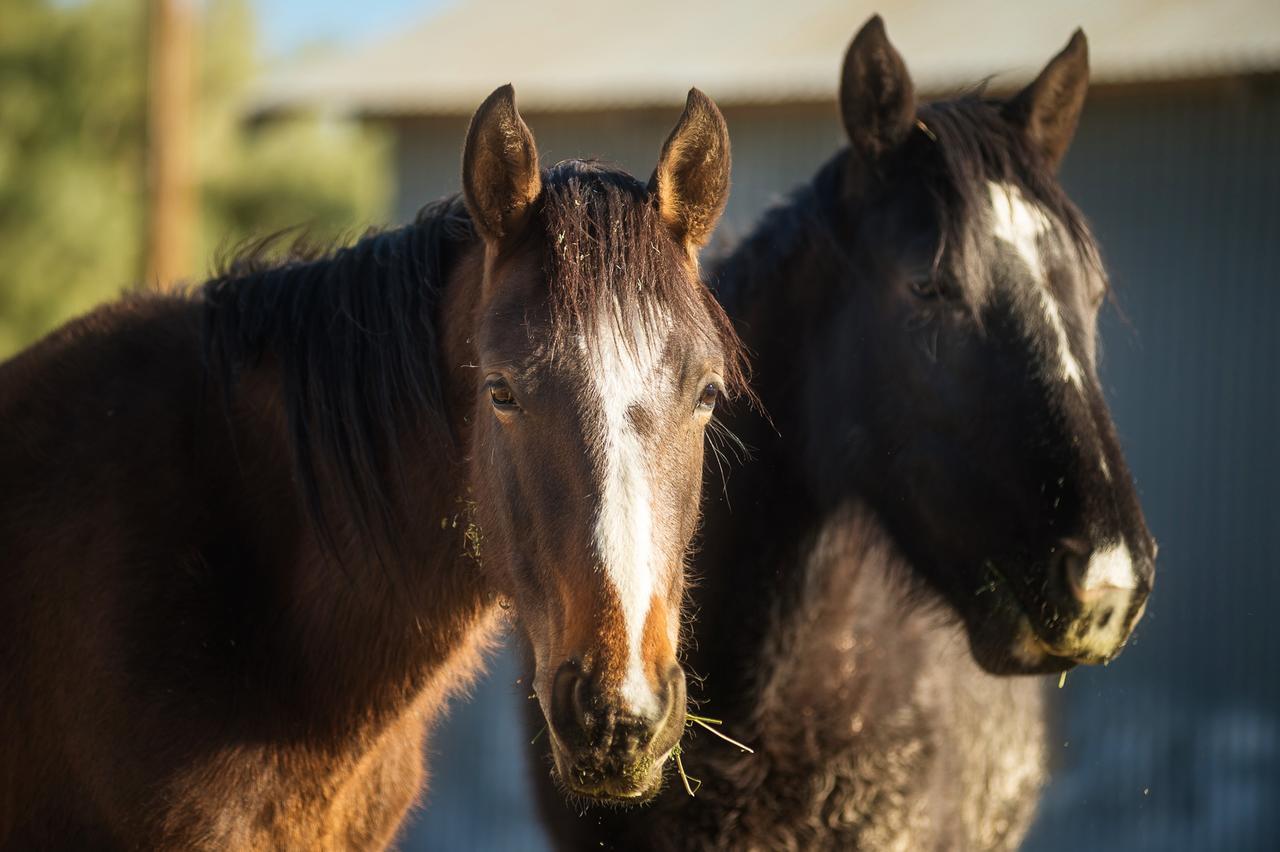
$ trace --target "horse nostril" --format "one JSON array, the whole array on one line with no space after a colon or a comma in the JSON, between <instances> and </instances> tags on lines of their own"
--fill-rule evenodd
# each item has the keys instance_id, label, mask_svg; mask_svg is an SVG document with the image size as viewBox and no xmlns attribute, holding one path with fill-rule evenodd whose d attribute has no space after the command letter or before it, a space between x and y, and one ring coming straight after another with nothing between
<instances>
[{"instance_id":1,"label":"horse nostril","mask_svg":"<svg viewBox=\"0 0 1280 852\"><path fill-rule=\"evenodd\" d=\"M1082 603L1090 596L1085 586L1085 579L1092 550L1088 543L1080 539L1072 538L1065 538L1060 540L1051 558L1051 567L1052 573L1066 597Z\"/></svg>"},{"instance_id":2,"label":"horse nostril","mask_svg":"<svg viewBox=\"0 0 1280 852\"><path fill-rule=\"evenodd\" d=\"M665 700L662 717L659 721L665 721L669 723L682 724L686 699L686 679L683 669L676 664L669 669L664 685L664 696Z\"/></svg>"},{"instance_id":3,"label":"horse nostril","mask_svg":"<svg viewBox=\"0 0 1280 852\"><path fill-rule=\"evenodd\" d=\"M595 761L632 761L649 748L666 749L674 745L683 729L686 698L684 672L674 665L664 679L659 693L641 706L633 706L621 696L610 695L601 690L600 681L573 660L561 665L552 679L548 722L562 746L578 760Z\"/></svg>"},{"instance_id":4,"label":"horse nostril","mask_svg":"<svg viewBox=\"0 0 1280 852\"><path fill-rule=\"evenodd\" d=\"M571 695L571 704L574 718L582 729L587 730L589 723L589 716L588 712L589 700L586 694L587 680L579 672L573 683Z\"/></svg>"},{"instance_id":5,"label":"horse nostril","mask_svg":"<svg viewBox=\"0 0 1280 852\"><path fill-rule=\"evenodd\" d=\"M587 680L576 663L571 661L561 665L554 678L552 689L552 716L557 728L566 733L582 734L586 732L590 722L588 689Z\"/></svg>"}]
</instances>

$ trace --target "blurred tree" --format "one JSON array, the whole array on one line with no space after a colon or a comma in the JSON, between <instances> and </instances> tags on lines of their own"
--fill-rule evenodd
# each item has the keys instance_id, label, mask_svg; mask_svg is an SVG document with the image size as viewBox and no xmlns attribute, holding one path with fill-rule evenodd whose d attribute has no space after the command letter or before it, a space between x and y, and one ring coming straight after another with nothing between
<instances>
[{"instance_id":1,"label":"blurred tree","mask_svg":"<svg viewBox=\"0 0 1280 852\"><path fill-rule=\"evenodd\" d=\"M6 0L0 32L0 359L62 322L137 283L142 275L145 186L145 4L132 0ZM250 127L242 121L245 98L257 67L253 20L248 0L208 0L203 5L200 45L199 103L195 128L202 228L192 268L208 271L213 257L249 236L301 224L321 239L352 231L385 218L390 187L389 143L383 133L319 116L300 116Z\"/></svg>"}]
</instances>

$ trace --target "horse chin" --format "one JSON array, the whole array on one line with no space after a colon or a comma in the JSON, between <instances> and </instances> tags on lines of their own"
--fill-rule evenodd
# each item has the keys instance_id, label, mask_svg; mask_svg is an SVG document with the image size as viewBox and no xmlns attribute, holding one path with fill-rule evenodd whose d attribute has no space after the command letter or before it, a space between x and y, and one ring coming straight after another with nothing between
<instances>
[{"instance_id":1,"label":"horse chin","mask_svg":"<svg viewBox=\"0 0 1280 852\"><path fill-rule=\"evenodd\" d=\"M1001 582L989 588L991 605L978 611L971 610L964 613L964 621L972 655L976 663L990 674L1002 676L1048 674L1058 673L1073 668L1078 661L1055 651L1038 633L1014 596Z\"/></svg>"},{"instance_id":2,"label":"horse chin","mask_svg":"<svg viewBox=\"0 0 1280 852\"><path fill-rule=\"evenodd\" d=\"M1048 630L1030 615L1037 605L1019 600L1001 574L984 589L983 605L964 612L964 619L973 657L980 667L993 675L1026 675L1059 673L1080 665L1106 665L1120 653L1128 637L1127 632L1115 646L1102 649L1071 641L1074 622L1067 622L1057 630ZM1135 623L1141 616L1141 611L1132 619Z\"/></svg>"},{"instance_id":3,"label":"horse chin","mask_svg":"<svg viewBox=\"0 0 1280 852\"><path fill-rule=\"evenodd\" d=\"M973 657L982 669L994 675L1015 675L1054 674L1069 670L1079 665L1106 665L1122 651L1124 642L1102 652L1086 648L1066 646L1042 635L1029 616L1008 606L1002 606L986 612L966 616L966 627Z\"/></svg>"},{"instance_id":4,"label":"horse chin","mask_svg":"<svg viewBox=\"0 0 1280 852\"><path fill-rule=\"evenodd\" d=\"M1016 638L1012 644L1009 655L1016 665L1016 673L1031 674L1041 674L1056 673L1068 670L1077 665L1077 661L1068 656L1058 654L1038 635L1027 616L1023 615L1020 619L1019 630Z\"/></svg>"},{"instance_id":5,"label":"horse chin","mask_svg":"<svg viewBox=\"0 0 1280 852\"><path fill-rule=\"evenodd\" d=\"M1083 648L1076 648L1072 649L1057 647L1038 636L1033 639L1039 644L1044 654L1053 659L1063 661L1063 665L1057 669L1049 669L1045 671L1061 671L1076 665L1107 665L1124 649L1124 641L1104 652Z\"/></svg>"},{"instance_id":6,"label":"horse chin","mask_svg":"<svg viewBox=\"0 0 1280 852\"><path fill-rule=\"evenodd\" d=\"M642 805L653 799L663 787L663 770L671 751L656 759L642 760L631 766L606 775L598 770L590 771L574 770L574 761L553 745L553 780L570 798L582 804L621 808Z\"/></svg>"}]
</instances>

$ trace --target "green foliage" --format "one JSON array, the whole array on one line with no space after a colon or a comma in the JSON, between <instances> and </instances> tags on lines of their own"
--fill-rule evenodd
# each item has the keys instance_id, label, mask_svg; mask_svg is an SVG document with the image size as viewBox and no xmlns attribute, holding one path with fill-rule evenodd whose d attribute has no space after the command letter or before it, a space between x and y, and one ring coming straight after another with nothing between
<instances>
[{"instance_id":1,"label":"green foliage","mask_svg":"<svg viewBox=\"0 0 1280 852\"><path fill-rule=\"evenodd\" d=\"M6 354L70 314L81 311L115 291L136 274L140 257L144 78L137 58L142 48L140 4L124 2L89 3L82 7L65 7L38 0L8 0L0 33L0 354Z\"/></svg>"},{"instance_id":2,"label":"green foliage","mask_svg":"<svg viewBox=\"0 0 1280 852\"><path fill-rule=\"evenodd\" d=\"M6 0L0 32L0 359L62 322L131 286L141 277L145 212L146 3L135 0ZM377 130L307 115L251 127L244 122L243 105L256 69L252 18L247 0L211 0L203 4L199 59L199 99L195 131L200 189L201 230L192 269L207 273L215 257L250 236L301 224L319 238L348 233L385 217L390 187L388 142Z\"/></svg>"}]
</instances>

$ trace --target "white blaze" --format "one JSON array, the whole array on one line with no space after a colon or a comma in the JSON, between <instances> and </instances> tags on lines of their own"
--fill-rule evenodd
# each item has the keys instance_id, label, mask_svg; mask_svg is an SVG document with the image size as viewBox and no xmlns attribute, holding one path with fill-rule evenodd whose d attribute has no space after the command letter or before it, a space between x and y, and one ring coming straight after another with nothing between
<instances>
[{"instance_id":1,"label":"white blaze","mask_svg":"<svg viewBox=\"0 0 1280 852\"><path fill-rule=\"evenodd\" d=\"M1062 379L1083 390L1083 372L1070 347L1069 338L1054 295L1050 289L1040 260L1039 237L1054 228L1052 222L1037 206L1028 202L1018 188L993 182L988 183L995 228L994 236L1013 247L1030 271L1035 282L1038 298L1047 321L1055 334Z\"/></svg>"},{"instance_id":2,"label":"white blaze","mask_svg":"<svg viewBox=\"0 0 1280 852\"><path fill-rule=\"evenodd\" d=\"M595 530L596 547L608 579L620 600L627 634L628 663L619 698L631 713L651 713L658 709L654 692L645 676L641 648L644 627L655 585L656 573L651 481L642 439L627 414L630 406L643 402L658 376L659 347L647 337L640 322L627 338L608 321L602 321L590 343L593 397L602 407L601 453L602 469L601 499ZM604 315L613 319L611 310Z\"/></svg>"},{"instance_id":3,"label":"white blaze","mask_svg":"<svg viewBox=\"0 0 1280 852\"><path fill-rule=\"evenodd\" d=\"M1087 592L1108 587L1127 590L1137 589L1138 581L1131 554L1127 546L1122 543L1093 553L1086 568L1081 584L1082 590Z\"/></svg>"},{"instance_id":4,"label":"white blaze","mask_svg":"<svg viewBox=\"0 0 1280 852\"><path fill-rule=\"evenodd\" d=\"M1028 201L1017 187L989 181L988 185L994 224L994 236L1013 248L1030 272L1042 311L1055 337L1061 378L1083 393L1084 372L1071 350L1070 340L1059 309L1057 300L1049 285L1041 259L1040 238L1054 229L1054 223L1038 206ZM1114 611L1105 626L1095 624L1082 639L1085 645L1096 649L1101 653L1110 653L1120 641L1127 625L1125 616L1139 581L1129 548L1122 542L1093 552L1085 568L1078 591L1087 598L1092 593L1106 593ZM1108 482L1113 476L1105 457L1098 458L1099 471ZM1025 640L1031 648L1032 634L1027 629Z\"/></svg>"}]
</instances>

